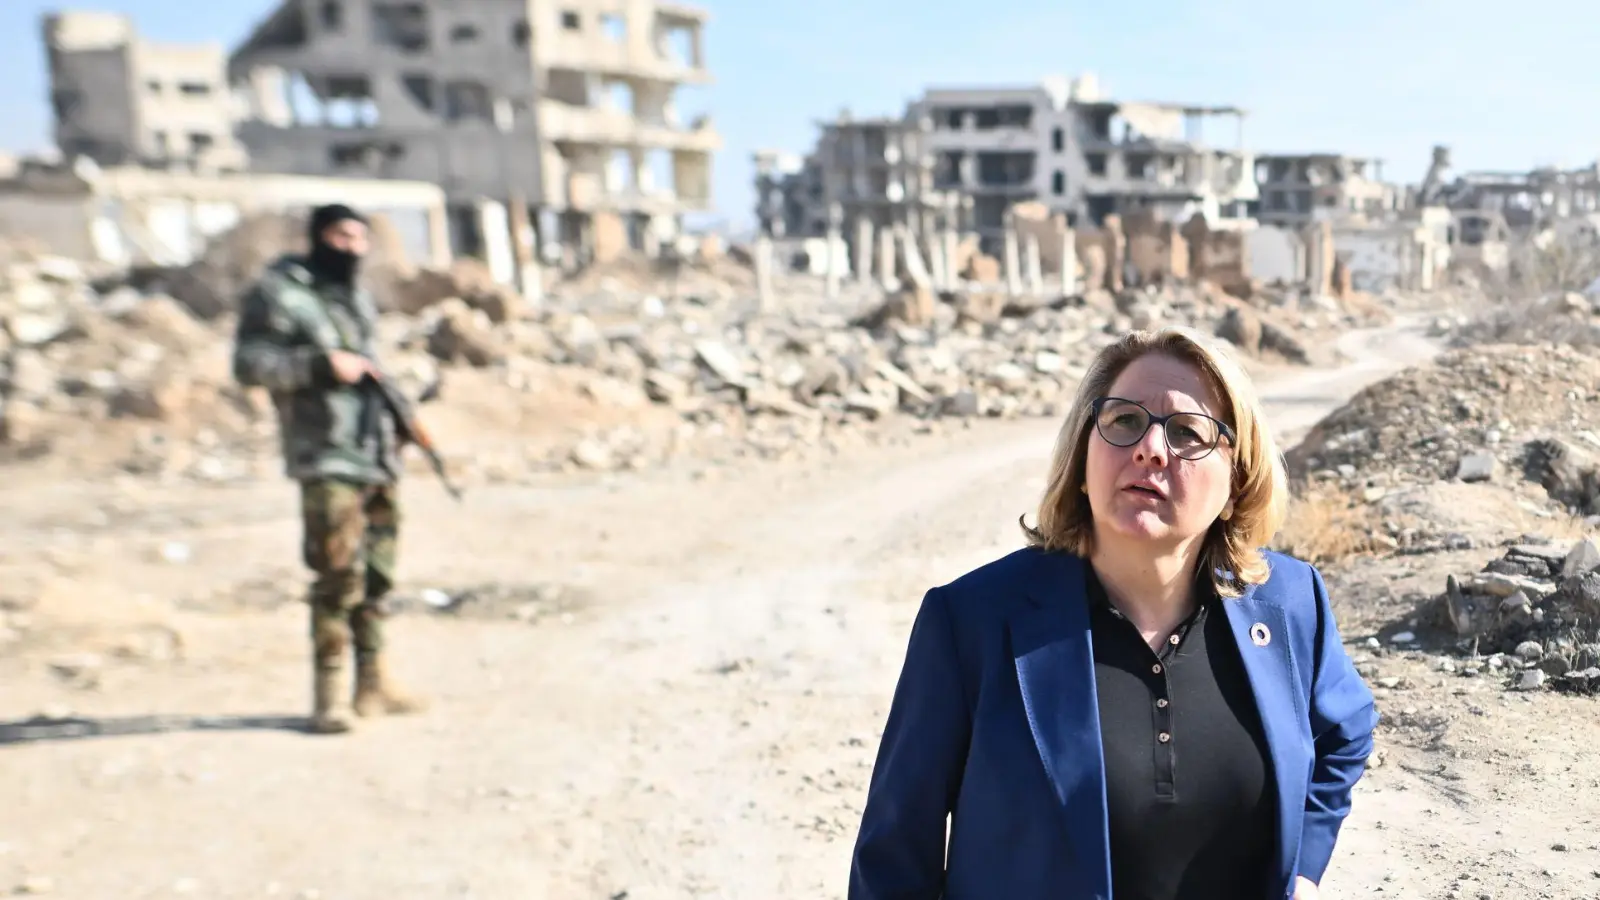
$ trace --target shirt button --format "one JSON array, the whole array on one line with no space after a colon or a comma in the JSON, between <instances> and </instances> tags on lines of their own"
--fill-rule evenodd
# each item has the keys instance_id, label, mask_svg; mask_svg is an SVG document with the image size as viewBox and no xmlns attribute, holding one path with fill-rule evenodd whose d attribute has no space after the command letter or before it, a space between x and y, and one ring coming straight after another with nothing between
<instances>
[{"instance_id":1,"label":"shirt button","mask_svg":"<svg viewBox=\"0 0 1600 900\"><path fill-rule=\"evenodd\" d=\"M1156 674L1160 674L1163 670L1161 664L1154 664L1152 667L1152 672Z\"/></svg>"},{"instance_id":2,"label":"shirt button","mask_svg":"<svg viewBox=\"0 0 1600 900\"><path fill-rule=\"evenodd\" d=\"M1180 639L1177 634L1169 635L1168 642L1175 646L1180 643Z\"/></svg>"},{"instance_id":3,"label":"shirt button","mask_svg":"<svg viewBox=\"0 0 1600 900\"><path fill-rule=\"evenodd\" d=\"M1169 704L1169 700L1162 698L1157 700L1156 704L1158 708L1166 708Z\"/></svg>"},{"instance_id":4,"label":"shirt button","mask_svg":"<svg viewBox=\"0 0 1600 900\"><path fill-rule=\"evenodd\" d=\"M1162 743L1166 743L1170 741L1170 733L1163 732L1158 735L1158 740Z\"/></svg>"}]
</instances>

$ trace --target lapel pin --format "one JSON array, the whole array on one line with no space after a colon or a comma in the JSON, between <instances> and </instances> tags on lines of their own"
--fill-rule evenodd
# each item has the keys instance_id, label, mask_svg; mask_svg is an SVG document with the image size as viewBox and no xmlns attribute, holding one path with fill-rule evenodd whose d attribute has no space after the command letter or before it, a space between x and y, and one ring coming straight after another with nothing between
<instances>
[{"instance_id":1,"label":"lapel pin","mask_svg":"<svg viewBox=\"0 0 1600 900\"><path fill-rule=\"evenodd\" d=\"M1250 632L1252 642L1257 646L1265 647L1271 642L1271 632L1265 624L1259 622L1252 625Z\"/></svg>"}]
</instances>

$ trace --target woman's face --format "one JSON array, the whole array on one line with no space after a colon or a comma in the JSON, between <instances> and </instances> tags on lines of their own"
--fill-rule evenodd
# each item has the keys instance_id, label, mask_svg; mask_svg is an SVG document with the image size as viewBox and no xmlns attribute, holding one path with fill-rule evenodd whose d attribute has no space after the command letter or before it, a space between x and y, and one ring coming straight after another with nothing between
<instances>
[{"instance_id":1,"label":"woman's face","mask_svg":"<svg viewBox=\"0 0 1600 900\"><path fill-rule=\"evenodd\" d=\"M1097 535L1168 545L1180 543L1205 534L1230 501L1233 451L1227 439L1218 440L1216 448L1197 460L1183 459L1169 445L1167 432L1153 421L1133 446L1121 447L1107 441L1091 418L1087 452L1085 480ZM1147 354L1127 366L1106 394L1140 404L1157 417L1178 413L1201 413L1226 422L1222 402L1201 372L1190 364L1163 354ZM1171 424L1179 451L1193 455L1192 449L1209 443L1211 423L1188 417ZM1098 422L1110 432L1136 433L1140 414L1138 407L1114 402L1103 406Z\"/></svg>"}]
</instances>

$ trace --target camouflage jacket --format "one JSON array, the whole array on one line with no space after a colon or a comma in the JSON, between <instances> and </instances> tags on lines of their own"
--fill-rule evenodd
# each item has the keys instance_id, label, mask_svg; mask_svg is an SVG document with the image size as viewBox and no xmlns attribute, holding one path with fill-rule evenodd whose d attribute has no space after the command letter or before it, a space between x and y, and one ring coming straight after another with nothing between
<instances>
[{"instance_id":1,"label":"camouflage jacket","mask_svg":"<svg viewBox=\"0 0 1600 900\"><path fill-rule=\"evenodd\" d=\"M375 361L376 310L369 293L316 281L302 257L285 256L270 264L259 281L243 296L232 361L233 375L240 384L267 388L277 413L286 476L296 479L339 478L365 483L391 483L399 473L394 423L381 401L368 386L337 384L326 361L327 350L341 349L360 353Z\"/></svg>"}]
</instances>

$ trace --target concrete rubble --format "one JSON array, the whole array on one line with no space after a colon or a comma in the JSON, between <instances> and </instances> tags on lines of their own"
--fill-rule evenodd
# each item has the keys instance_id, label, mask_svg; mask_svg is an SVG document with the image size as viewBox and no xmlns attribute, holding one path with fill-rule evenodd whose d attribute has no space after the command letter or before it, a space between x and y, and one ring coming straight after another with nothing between
<instances>
[{"instance_id":1,"label":"concrete rubble","mask_svg":"<svg viewBox=\"0 0 1600 900\"><path fill-rule=\"evenodd\" d=\"M1490 345L1447 351L1429 365L1417 367L1366 388L1316 426L1299 445L1285 455L1295 476L1314 481L1337 480L1350 489L1394 488L1442 480L1489 480L1524 472L1541 440L1573 441L1600 449L1600 436L1588 431L1600 409L1600 395L1591 386L1600 383L1600 360L1576 349L1557 345Z\"/></svg>"},{"instance_id":2,"label":"concrete rubble","mask_svg":"<svg viewBox=\"0 0 1600 900\"><path fill-rule=\"evenodd\" d=\"M1471 655L1463 674L1476 675L1486 669L1502 677L1512 690L1554 689L1579 693L1600 693L1600 551L1591 539L1569 544L1516 544L1474 574L1447 576L1444 593L1437 598L1436 611L1446 628Z\"/></svg>"},{"instance_id":3,"label":"concrete rubble","mask_svg":"<svg viewBox=\"0 0 1600 900\"><path fill-rule=\"evenodd\" d=\"M1371 322L1371 312L1276 288L1244 301L1207 284L1176 280L1113 292L1097 287L1078 296L1014 295L975 284L941 294L913 280L886 294L866 285L830 302L810 279L780 279L774 303L750 305L756 282L741 250L673 260L627 260L553 283L542 300L530 303L471 259L442 270L415 266L380 223L368 276L384 314L379 331L393 375L412 393L439 397L428 414L464 424L445 448L465 476L507 480L549 470L640 468L680 458L778 458L880 437L874 423L922 429L974 417L1057 416L1091 355L1126 329L1188 323L1232 341L1248 356L1281 363L1311 363L1330 342L1315 337ZM228 363L234 303L263 263L304 240L292 220L257 216L218 236L190 266L117 271L9 246L0 295L1 450L8 458L92 457L125 472L225 480L272 472L272 425L265 398L232 384ZM461 400L488 407L506 430L525 430L535 420L551 434L480 453L481 415L466 415Z\"/></svg>"}]
</instances>

